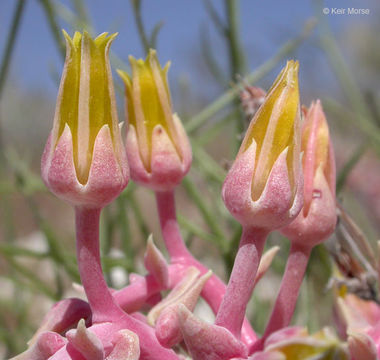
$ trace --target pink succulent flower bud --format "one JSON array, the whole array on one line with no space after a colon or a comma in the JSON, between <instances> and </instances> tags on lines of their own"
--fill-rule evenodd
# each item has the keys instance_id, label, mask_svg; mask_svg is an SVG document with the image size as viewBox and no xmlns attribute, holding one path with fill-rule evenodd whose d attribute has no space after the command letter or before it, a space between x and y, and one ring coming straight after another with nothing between
<instances>
[{"instance_id":1,"label":"pink succulent flower bud","mask_svg":"<svg viewBox=\"0 0 380 360\"><path fill-rule=\"evenodd\" d=\"M177 115L173 114L169 89L167 82L167 74L169 63L162 69L158 61L155 50L151 50L145 61L141 59L137 60L131 56L129 58L132 70L132 76L122 71L118 72L125 84L126 90L126 102L128 122L128 130L126 144L132 179L138 183L158 191L166 191L171 190L180 183L190 167L192 159L190 143L180 120Z\"/></svg>"},{"instance_id":2,"label":"pink succulent flower bud","mask_svg":"<svg viewBox=\"0 0 380 360\"><path fill-rule=\"evenodd\" d=\"M304 204L303 209L292 223L281 231L294 242L298 242L304 246L306 240L308 246L312 246L323 241L334 231L337 218L335 200L335 161L333 148L330 139L328 126L320 101L318 100L312 103L306 115L302 130L302 138L301 149L304 153L303 158L304 194Z\"/></svg>"},{"instance_id":3,"label":"pink succulent flower bud","mask_svg":"<svg viewBox=\"0 0 380 360\"><path fill-rule=\"evenodd\" d=\"M74 205L100 208L113 200L126 187L129 177L129 172L125 152L123 148L117 116L115 97L110 66L108 56L110 46L116 34L109 36L105 32L93 40L86 32L82 35L76 31L72 39L64 32L67 50L65 63L57 101L53 128L46 145L42 159L42 178L49 189L59 197Z\"/></svg>"},{"instance_id":4,"label":"pink succulent flower bud","mask_svg":"<svg viewBox=\"0 0 380 360\"><path fill-rule=\"evenodd\" d=\"M283 227L291 222L298 214L302 206L302 174L300 170L300 150L299 131L300 113L298 79L298 62L289 61L268 92L262 105L253 117L235 161L227 176L223 186L222 195L226 206L235 218L243 225L272 230Z\"/></svg>"}]
</instances>

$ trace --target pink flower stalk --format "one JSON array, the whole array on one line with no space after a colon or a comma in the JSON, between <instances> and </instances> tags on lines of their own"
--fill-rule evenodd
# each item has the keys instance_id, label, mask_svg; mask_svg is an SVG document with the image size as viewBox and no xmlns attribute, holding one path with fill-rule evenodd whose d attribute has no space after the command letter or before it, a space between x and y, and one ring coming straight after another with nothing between
<instances>
[{"instance_id":1,"label":"pink flower stalk","mask_svg":"<svg viewBox=\"0 0 380 360\"><path fill-rule=\"evenodd\" d=\"M166 247L171 258L171 265L180 264L186 267L193 266L199 269L203 275L209 271L190 254L183 241L176 217L174 190L189 170L192 158L189 140L177 115L172 113L172 108L167 78L168 64L162 69L157 59L156 52L151 50L146 60L130 58L132 75L119 71L126 87L126 94L128 125L126 145L132 179L141 185L149 187L155 191L162 232ZM203 288L202 294L215 313L218 309L226 288L225 284L213 274ZM244 328L244 342L253 343L256 339L256 335L246 320Z\"/></svg>"},{"instance_id":2,"label":"pink flower stalk","mask_svg":"<svg viewBox=\"0 0 380 360\"><path fill-rule=\"evenodd\" d=\"M115 35L100 34L94 41L87 33L76 33L72 39L65 33L67 48L67 54L58 97L53 129L45 149L42 161L42 175L46 184L53 193L75 206L77 243L77 257L80 276L92 313L92 325L87 329L84 323L79 323L78 328L67 333L67 344L50 358L55 359L80 359L84 358L99 359L112 358L121 332L127 329L139 336L141 351L141 359L152 359L156 358L177 359L173 351L163 348L158 342L152 329L146 324L124 312L115 301L108 288L103 276L100 259L99 242L99 220L101 208L115 198L126 187L129 177L128 164L122 145L117 115L115 98L108 54L110 45Z\"/></svg>"},{"instance_id":3,"label":"pink flower stalk","mask_svg":"<svg viewBox=\"0 0 380 360\"><path fill-rule=\"evenodd\" d=\"M291 240L291 247L279 293L270 318L260 344L273 332L289 325L294 312L300 288L312 248L323 241L332 234L335 228L337 217L335 207L335 160L327 123L320 101L316 102L312 103L306 115L302 130L302 139L301 148L303 152L304 204L303 208L295 220L290 225L280 230Z\"/></svg>"},{"instance_id":4,"label":"pink flower stalk","mask_svg":"<svg viewBox=\"0 0 380 360\"><path fill-rule=\"evenodd\" d=\"M289 224L296 217L302 206L302 178L300 170L299 128L300 114L298 80L298 63L289 61L268 92L263 104L256 113L250 124L236 159L226 178L222 192L222 196L226 206L231 213L243 226L243 232L239 247L225 297L217 314L215 324L225 327L236 337L240 338L241 327L247 304L251 296L265 240L269 232Z\"/></svg>"}]
</instances>

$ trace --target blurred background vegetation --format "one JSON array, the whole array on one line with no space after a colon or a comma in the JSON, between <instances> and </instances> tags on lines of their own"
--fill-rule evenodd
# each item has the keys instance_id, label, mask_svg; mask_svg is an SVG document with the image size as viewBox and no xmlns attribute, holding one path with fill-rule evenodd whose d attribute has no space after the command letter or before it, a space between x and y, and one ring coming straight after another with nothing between
<instances>
[{"instance_id":1,"label":"blurred background vegetation","mask_svg":"<svg viewBox=\"0 0 380 360\"><path fill-rule=\"evenodd\" d=\"M267 89L287 59L295 58L300 60L301 101L308 106L313 99L321 98L330 125L337 158L339 199L373 245L380 236L380 41L380 3L375 0L344 0L279 2L275 0L263 2L246 0L142 1L102 0L1 0L0 8L0 358L7 358L23 350L45 313L55 301L67 296L82 296L79 288L71 285L79 282L75 259L73 210L49 193L40 179L39 164L44 144L52 125L56 95L64 57L63 28L70 32L86 30L93 34L118 31L119 35L112 47L111 61L114 68L128 69L128 54L143 58L150 47L156 48L161 62L172 61L169 74L174 110L178 112L191 138L194 157L192 170L177 192L177 205L183 234L194 255L227 281L240 233L240 227L227 212L220 198L220 189L229 165L234 158L247 123L240 106L238 93L246 83ZM147 237L151 232L162 249L153 193L130 183L122 195L103 211L101 230L103 264L109 286L120 287L127 283L127 274L132 271L143 272L142 257ZM332 272L327 249L321 245L314 251L293 322L308 325L312 331L331 322L331 297L325 286ZM282 246L270 271L256 289L249 314L256 331L262 331L280 282L288 248L288 242L275 233L268 243ZM324 15L322 9L326 7L368 7L370 15ZM121 80L114 76L121 122L124 118L124 104Z\"/></svg>"}]
</instances>

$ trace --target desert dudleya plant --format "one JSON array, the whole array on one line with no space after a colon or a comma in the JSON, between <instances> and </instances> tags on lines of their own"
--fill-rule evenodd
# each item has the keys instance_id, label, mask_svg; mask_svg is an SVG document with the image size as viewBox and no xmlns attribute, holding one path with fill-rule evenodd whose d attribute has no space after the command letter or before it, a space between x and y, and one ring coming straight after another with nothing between
<instances>
[{"instance_id":1,"label":"desert dudleya plant","mask_svg":"<svg viewBox=\"0 0 380 360\"><path fill-rule=\"evenodd\" d=\"M146 60L137 60L130 56L132 75L119 72L126 86L128 128L125 153L121 137L108 54L114 35L101 34L93 40L87 33L76 33L72 38L65 33L67 51L53 125L42 159L42 176L49 190L75 207L78 267L87 301L73 298L61 300L49 311L25 352L14 359L21 360L138 360L177 360L183 358L173 350L182 346L196 360L267 359L294 359L293 354L327 358L340 348L332 335L325 331L311 337L301 328L286 328L286 324L280 323L281 330L263 338L261 349L254 346L260 342L247 320L244 321L246 307L255 285L264 274L277 250L272 248L259 265L266 237L272 231L288 225L297 217L305 197L305 206L299 226L310 247L327 236L333 229L332 210L334 202L332 150L318 103L312 105L305 125L302 146L306 154L303 165L306 186L303 192L300 153L300 107L298 83L298 63L290 60L275 81L252 120L235 161L223 185L222 196L227 208L242 225L243 232L228 287L190 254L182 238L176 217L174 191L192 165L190 144L179 118L172 112L170 94L166 78L168 66L161 68L154 50L150 51ZM131 274L129 285L117 291L108 288L102 272L99 247L99 217L102 208L120 194L129 181L129 161L132 180L155 191L162 234L171 260L168 264L150 237L144 261L148 274L144 276ZM214 324L206 323L193 314L199 295L203 297L217 315ZM322 206L313 202L328 200L330 217L322 229L317 219ZM359 336L350 336L356 354L361 353L363 341ZM291 299L281 303L291 308L298 293L298 288ZM145 307L151 308L146 317L141 310ZM308 226L316 227L317 234L311 233ZM169 291L167 296L162 299L163 291ZM297 245L301 240L300 236L295 236ZM287 291L293 288L285 281ZM341 358L345 359L346 353L344 349ZM330 198L323 194L329 190ZM292 310L283 313L291 316Z\"/></svg>"}]
</instances>

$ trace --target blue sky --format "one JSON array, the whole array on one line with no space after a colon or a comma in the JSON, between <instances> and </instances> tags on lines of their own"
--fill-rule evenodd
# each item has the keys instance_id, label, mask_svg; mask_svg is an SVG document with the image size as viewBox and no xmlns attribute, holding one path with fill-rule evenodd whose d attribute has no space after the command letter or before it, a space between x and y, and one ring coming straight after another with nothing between
<instances>
[{"instance_id":1,"label":"blue sky","mask_svg":"<svg viewBox=\"0 0 380 360\"><path fill-rule=\"evenodd\" d=\"M200 52L201 25L210 32L212 41L212 50L216 58L225 63L226 55L223 45L208 18L202 0L144 0L143 5L143 16L147 28L151 29L157 21L164 20L164 25L159 35L158 46L159 57L163 61L172 60L171 79L186 73L193 85L202 80L201 62L197 56ZM240 4L242 41L248 57L248 66L251 70L273 55L280 45L298 34L306 20L316 14L314 2L307 0L295 0L291 1L271 0L262 1L254 0L241 0ZM58 84L53 80L52 72L61 72L62 63L50 32L43 12L38 0L25 0L27 3L11 68L11 77L24 87L35 89L45 89L55 97ZM137 34L129 0L93 0L87 2L89 13L97 33L105 31L118 31L119 35L112 47L114 52L125 61L130 53L137 57L141 57L143 53ZM373 21L379 14L378 0L326 0L325 7L351 7L370 8L371 15L349 16L328 15L328 20L337 36L343 32L361 22ZM2 52L16 0L0 0L0 52ZM299 49L297 56L314 64L315 58L321 55L314 49L317 41L315 35L310 41ZM321 77L317 76L317 82L329 76L326 61L320 59ZM223 17L224 1L212 0L213 3ZM61 0L63 5L71 10L71 0ZM70 27L64 20L59 24L70 32ZM308 66L301 63L301 71L312 71Z\"/></svg>"}]
</instances>

